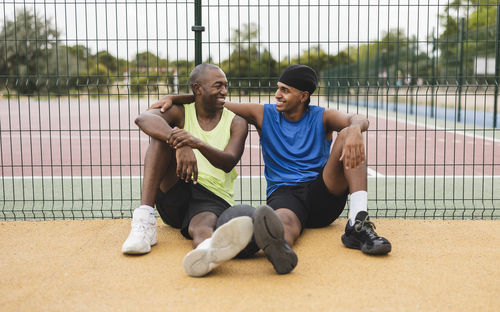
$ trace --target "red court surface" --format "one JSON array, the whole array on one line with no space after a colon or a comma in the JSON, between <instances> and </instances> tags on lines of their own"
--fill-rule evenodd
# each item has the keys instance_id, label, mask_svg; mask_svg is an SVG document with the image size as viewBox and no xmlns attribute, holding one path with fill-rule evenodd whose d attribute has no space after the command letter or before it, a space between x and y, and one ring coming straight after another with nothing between
<instances>
[{"instance_id":1,"label":"red court surface","mask_svg":"<svg viewBox=\"0 0 500 312\"><path fill-rule=\"evenodd\" d=\"M139 131L134 122L135 117L147 107L148 99L131 99L127 98L113 99L54 98L50 100L22 99L0 100L0 173L3 177L16 176L141 176L143 158L148 145L148 137ZM381 117L369 116L371 126L367 134L367 159L369 176L495 176L500 174L500 140L486 137L480 128L474 132L460 130L454 131ZM245 176L258 176L263 174L263 165L257 132L251 127L243 156L238 167L239 174Z\"/></svg>"}]
</instances>

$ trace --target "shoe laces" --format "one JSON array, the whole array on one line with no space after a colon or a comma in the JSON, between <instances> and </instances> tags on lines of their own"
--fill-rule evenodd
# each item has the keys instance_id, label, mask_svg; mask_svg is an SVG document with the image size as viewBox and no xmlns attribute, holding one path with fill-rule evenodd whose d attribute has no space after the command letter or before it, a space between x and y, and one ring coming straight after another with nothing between
<instances>
[{"instance_id":1,"label":"shoe laces","mask_svg":"<svg viewBox=\"0 0 500 312\"><path fill-rule=\"evenodd\" d=\"M366 216L364 220L360 221L358 220L354 226L354 230L359 233L360 232L365 231L370 237L374 238L378 238L378 236L376 232L375 231L376 227L374 223L370 221L368 216Z\"/></svg>"},{"instance_id":2,"label":"shoe laces","mask_svg":"<svg viewBox=\"0 0 500 312\"><path fill-rule=\"evenodd\" d=\"M135 232L135 234L145 234L150 230L152 226L148 221L144 220L133 220L132 225L133 232Z\"/></svg>"}]
</instances>

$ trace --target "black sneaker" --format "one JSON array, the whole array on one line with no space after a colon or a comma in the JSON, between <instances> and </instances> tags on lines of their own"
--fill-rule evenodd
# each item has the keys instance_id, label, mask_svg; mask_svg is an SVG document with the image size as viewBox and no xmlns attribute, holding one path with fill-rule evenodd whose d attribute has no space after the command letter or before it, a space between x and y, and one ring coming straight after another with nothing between
<instances>
[{"instance_id":1,"label":"black sneaker","mask_svg":"<svg viewBox=\"0 0 500 312\"><path fill-rule=\"evenodd\" d=\"M342 236L342 241L345 246L349 248L358 249L367 254L374 255L383 255L389 253L391 250L391 244L386 238L378 236L375 230L375 226L369 219L368 213L365 211L361 211L356 216L355 223L352 227L348 220L346 227L345 232Z\"/></svg>"},{"instance_id":2,"label":"black sneaker","mask_svg":"<svg viewBox=\"0 0 500 312\"><path fill-rule=\"evenodd\" d=\"M297 264L298 260L297 256L285 240L284 237L284 228L282 222L271 207L265 205L257 208L254 217L254 235L255 241L259 248L263 250L265 255L269 261L273 264L274 268L278 274L285 274L291 272Z\"/></svg>"}]
</instances>

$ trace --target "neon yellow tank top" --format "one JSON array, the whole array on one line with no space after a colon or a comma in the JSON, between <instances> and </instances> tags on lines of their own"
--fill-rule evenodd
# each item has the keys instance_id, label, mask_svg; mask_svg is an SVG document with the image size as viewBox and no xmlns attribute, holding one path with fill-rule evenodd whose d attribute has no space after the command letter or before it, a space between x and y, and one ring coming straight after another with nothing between
<instances>
[{"instance_id":1,"label":"neon yellow tank top","mask_svg":"<svg viewBox=\"0 0 500 312\"><path fill-rule=\"evenodd\" d=\"M238 175L234 167L229 173L227 173L213 166L197 149L193 149L197 161L198 173L198 182L203 186L232 205L234 205L234 181ZM220 121L215 128L209 131L204 131L199 125L196 114L195 104L184 104L185 112L185 116L184 129L195 137L212 146L220 150L224 150L230 138L230 127L235 114L224 107Z\"/></svg>"}]
</instances>

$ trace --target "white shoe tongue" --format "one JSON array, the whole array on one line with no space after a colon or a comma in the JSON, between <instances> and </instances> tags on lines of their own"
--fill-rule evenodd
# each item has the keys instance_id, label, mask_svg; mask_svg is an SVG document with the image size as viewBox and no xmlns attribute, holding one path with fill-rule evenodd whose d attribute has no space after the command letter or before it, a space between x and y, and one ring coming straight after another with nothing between
<instances>
[{"instance_id":1,"label":"white shoe tongue","mask_svg":"<svg viewBox=\"0 0 500 312\"><path fill-rule=\"evenodd\" d=\"M141 209L135 209L133 213L133 219L140 220L148 220L150 216L149 212L146 211Z\"/></svg>"}]
</instances>

